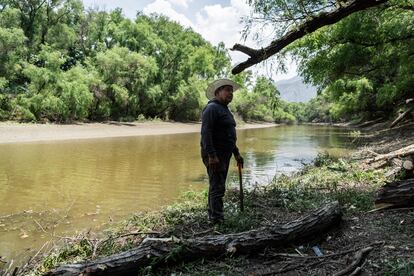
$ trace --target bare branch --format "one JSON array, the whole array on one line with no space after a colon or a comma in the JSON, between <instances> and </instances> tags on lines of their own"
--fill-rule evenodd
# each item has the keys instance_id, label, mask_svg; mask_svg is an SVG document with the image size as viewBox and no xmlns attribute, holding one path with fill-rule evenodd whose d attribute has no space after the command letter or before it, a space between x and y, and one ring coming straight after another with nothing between
<instances>
[{"instance_id":1,"label":"bare branch","mask_svg":"<svg viewBox=\"0 0 414 276\"><path fill-rule=\"evenodd\" d=\"M246 46L239 44L235 44L231 50L235 51L239 51L244 53L252 57L258 55L260 51L255 49L250 48Z\"/></svg>"}]
</instances>

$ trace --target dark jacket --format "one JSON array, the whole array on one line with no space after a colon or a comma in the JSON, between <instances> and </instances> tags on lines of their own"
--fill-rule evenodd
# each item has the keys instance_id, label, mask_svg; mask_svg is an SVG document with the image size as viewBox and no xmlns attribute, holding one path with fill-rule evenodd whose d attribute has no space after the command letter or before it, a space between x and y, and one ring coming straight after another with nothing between
<instances>
[{"instance_id":1,"label":"dark jacket","mask_svg":"<svg viewBox=\"0 0 414 276\"><path fill-rule=\"evenodd\" d=\"M201 139L201 150L209 155L214 155L218 153L232 153L238 156L239 151L236 145L236 123L232 114L226 105L221 104L218 100L214 99L209 101L205 108L203 110L202 116Z\"/></svg>"}]
</instances>

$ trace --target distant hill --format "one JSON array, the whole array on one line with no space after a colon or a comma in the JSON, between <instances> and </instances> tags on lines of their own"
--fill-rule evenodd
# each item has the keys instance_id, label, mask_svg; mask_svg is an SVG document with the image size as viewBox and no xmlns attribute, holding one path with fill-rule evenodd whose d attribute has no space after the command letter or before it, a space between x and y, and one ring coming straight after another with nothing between
<instances>
[{"instance_id":1,"label":"distant hill","mask_svg":"<svg viewBox=\"0 0 414 276\"><path fill-rule=\"evenodd\" d=\"M316 87L304 83L301 77L295 76L293 78L276 82L276 88L280 91L281 99L288 102L308 102L310 99L315 97L317 93Z\"/></svg>"}]
</instances>

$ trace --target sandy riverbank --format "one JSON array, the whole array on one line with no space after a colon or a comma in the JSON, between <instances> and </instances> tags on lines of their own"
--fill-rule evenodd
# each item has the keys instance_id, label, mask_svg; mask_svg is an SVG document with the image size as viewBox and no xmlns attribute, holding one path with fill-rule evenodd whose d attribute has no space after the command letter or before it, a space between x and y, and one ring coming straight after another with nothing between
<instances>
[{"instance_id":1,"label":"sandy riverbank","mask_svg":"<svg viewBox=\"0 0 414 276\"><path fill-rule=\"evenodd\" d=\"M83 123L63 125L55 124L21 124L13 122L2 122L0 125L0 144L5 143L35 142L42 141L54 141L67 140L88 139L101 138L120 137L137 136L156 135L186 133L200 132L200 123L157 122L144 122L122 123L116 122L94 123ZM237 128L240 129L246 129L272 127L277 124L265 123L246 123Z\"/></svg>"}]
</instances>

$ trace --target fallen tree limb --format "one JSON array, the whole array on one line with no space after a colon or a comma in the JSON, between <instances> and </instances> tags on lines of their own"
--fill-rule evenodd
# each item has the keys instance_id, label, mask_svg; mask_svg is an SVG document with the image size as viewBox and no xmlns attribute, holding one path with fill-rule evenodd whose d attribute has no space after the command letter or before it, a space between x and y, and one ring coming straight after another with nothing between
<instances>
[{"instance_id":1,"label":"fallen tree limb","mask_svg":"<svg viewBox=\"0 0 414 276\"><path fill-rule=\"evenodd\" d=\"M274 41L267 47L259 49L255 49L239 44L235 44L231 50L242 52L250 56L247 60L237 65L232 69L232 73L236 74L240 73L246 69L265 60L274 55L293 42L303 37L307 34L309 34L324 26L333 24L353 13L379 5L388 1L389 0L354 0L352 1L346 1L347 4L331 12L324 12L301 24L280 38Z\"/></svg>"},{"instance_id":2,"label":"fallen tree limb","mask_svg":"<svg viewBox=\"0 0 414 276\"><path fill-rule=\"evenodd\" d=\"M398 181L386 185L381 188L376 198L375 203L376 207L379 208L382 206L386 206L382 209L393 207L409 207L414 206L414 178Z\"/></svg>"},{"instance_id":3,"label":"fallen tree limb","mask_svg":"<svg viewBox=\"0 0 414 276\"><path fill-rule=\"evenodd\" d=\"M381 118L378 118L374 120L364 122L360 124L356 125L356 127L361 128L367 127L372 125L376 124L385 120L383 117L379 117Z\"/></svg>"},{"instance_id":4,"label":"fallen tree limb","mask_svg":"<svg viewBox=\"0 0 414 276\"><path fill-rule=\"evenodd\" d=\"M414 111L414 106L413 106L409 108L404 112L397 117L391 124L389 128L392 128L405 118L412 112ZM407 102L407 104L411 104L413 103L413 99L408 99Z\"/></svg>"},{"instance_id":5,"label":"fallen tree limb","mask_svg":"<svg viewBox=\"0 0 414 276\"><path fill-rule=\"evenodd\" d=\"M412 107L410 108L400 115L391 123L390 128L392 128L405 118L413 111L414 111L414 107Z\"/></svg>"},{"instance_id":6,"label":"fallen tree limb","mask_svg":"<svg viewBox=\"0 0 414 276\"><path fill-rule=\"evenodd\" d=\"M217 257L225 255L250 254L260 251L268 247L278 247L295 242L302 242L306 240L313 239L325 232L332 227L337 225L341 219L342 213L338 202L332 202L316 210L310 214L300 219L281 225L274 225L240 233L201 237L183 240L173 239L148 239L139 246L133 249L121 253L96 260L77 264L72 264L64 265L48 272L46 275L77 275L81 274L96 275L112 275L135 274L141 269L151 266L155 266L161 264L171 264L184 261L194 260L200 258Z\"/></svg>"},{"instance_id":7,"label":"fallen tree limb","mask_svg":"<svg viewBox=\"0 0 414 276\"><path fill-rule=\"evenodd\" d=\"M404 157L410 155L414 155L414 144L402 148L394 151L393 151L387 154L381 154L372 158L366 159L365 162L366 163L368 164L384 160L389 160L393 158L400 157Z\"/></svg>"},{"instance_id":8,"label":"fallen tree limb","mask_svg":"<svg viewBox=\"0 0 414 276\"><path fill-rule=\"evenodd\" d=\"M410 158L405 160L399 159L391 159L392 169L388 171L385 175L387 178L390 177L395 177L398 175L400 176L400 180L401 178L405 179L409 178L414 177L414 167L413 163Z\"/></svg>"},{"instance_id":9,"label":"fallen tree limb","mask_svg":"<svg viewBox=\"0 0 414 276\"><path fill-rule=\"evenodd\" d=\"M342 270L334 274L333 276L340 276L354 274L354 272L360 271L364 263L365 259L373 248L371 247L367 247L360 250L356 253L353 261L349 266Z\"/></svg>"}]
</instances>

